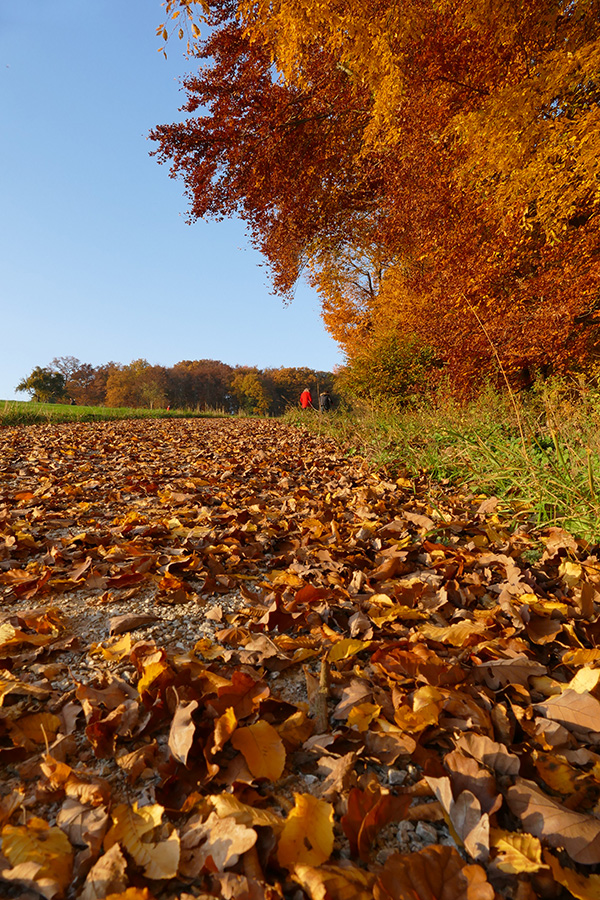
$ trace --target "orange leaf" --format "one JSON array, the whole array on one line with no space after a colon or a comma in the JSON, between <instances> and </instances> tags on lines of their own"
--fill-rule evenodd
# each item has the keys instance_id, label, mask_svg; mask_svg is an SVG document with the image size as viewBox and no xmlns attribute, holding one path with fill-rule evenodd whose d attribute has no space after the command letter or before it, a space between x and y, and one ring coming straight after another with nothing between
<instances>
[{"instance_id":1,"label":"orange leaf","mask_svg":"<svg viewBox=\"0 0 600 900\"><path fill-rule=\"evenodd\" d=\"M267 722L259 719L256 724L236 729L231 738L231 744L242 753L252 775L257 778L266 778L272 781L278 780L283 772L285 765L286 752L282 741L276 730Z\"/></svg>"}]
</instances>

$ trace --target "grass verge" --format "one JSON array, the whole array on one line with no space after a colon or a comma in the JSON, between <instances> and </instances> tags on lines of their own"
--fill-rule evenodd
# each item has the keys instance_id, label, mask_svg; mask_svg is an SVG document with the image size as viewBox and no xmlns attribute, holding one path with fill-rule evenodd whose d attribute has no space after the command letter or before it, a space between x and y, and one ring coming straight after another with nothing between
<instances>
[{"instance_id":1,"label":"grass verge","mask_svg":"<svg viewBox=\"0 0 600 900\"><path fill-rule=\"evenodd\" d=\"M559 526L593 543L600 543L600 390L576 383L549 381L516 398L490 389L470 403L461 405L442 393L418 407L401 409L383 404L367 406L352 411L310 416L290 413L287 421L305 424L333 437L350 455L359 454L392 476L428 478L432 496L440 487L501 498L503 510L518 523Z\"/></svg>"}]
</instances>

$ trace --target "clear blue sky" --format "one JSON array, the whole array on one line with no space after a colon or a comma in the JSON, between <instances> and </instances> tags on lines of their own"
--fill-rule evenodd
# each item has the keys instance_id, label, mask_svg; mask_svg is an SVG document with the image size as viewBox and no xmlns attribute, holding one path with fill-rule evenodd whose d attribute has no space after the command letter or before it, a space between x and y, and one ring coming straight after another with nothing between
<instances>
[{"instance_id":1,"label":"clear blue sky","mask_svg":"<svg viewBox=\"0 0 600 900\"><path fill-rule=\"evenodd\" d=\"M95 365L110 361L127 363L142 356L154 364L171 365L182 359L213 358L232 364L308 366L328 371L343 358L321 324L317 294L300 284L295 301L287 308L271 293L261 258L251 247L239 221L186 223L187 206L182 183L168 178L168 169L148 156L153 144L146 138L152 126L177 120L184 98L179 79L194 68L176 37L168 44L168 61L156 50L160 45L154 30L164 19L160 0L0 0L0 399L25 398L13 388L35 365L48 365L53 357L70 355Z\"/></svg>"}]
</instances>

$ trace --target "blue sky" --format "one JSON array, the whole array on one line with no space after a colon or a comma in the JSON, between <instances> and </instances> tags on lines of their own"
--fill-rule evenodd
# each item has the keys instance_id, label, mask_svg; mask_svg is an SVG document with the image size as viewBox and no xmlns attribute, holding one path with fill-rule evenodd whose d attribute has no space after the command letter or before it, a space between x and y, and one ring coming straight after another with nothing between
<instances>
[{"instance_id":1,"label":"blue sky","mask_svg":"<svg viewBox=\"0 0 600 900\"><path fill-rule=\"evenodd\" d=\"M95 365L110 361L127 363L142 356L154 364L170 365L182 359L213 358L232 364L308 366L329 371L343 357L321 323L317 294L300 284L294 302L287 307L270 294L267 273L239 221L186 223L187 206L182 183L168 178L168 169L148 156L153 146L146 136L153 126L177 120L184 98L179 79L194 68L176 38L169 43L167 61L157 50L156 26L164 20L159 0L0 0L0 399L26 398L14 392L15 385L37 365L47 365L53 357L70 355Z\"/></svg>"}]
</instances>

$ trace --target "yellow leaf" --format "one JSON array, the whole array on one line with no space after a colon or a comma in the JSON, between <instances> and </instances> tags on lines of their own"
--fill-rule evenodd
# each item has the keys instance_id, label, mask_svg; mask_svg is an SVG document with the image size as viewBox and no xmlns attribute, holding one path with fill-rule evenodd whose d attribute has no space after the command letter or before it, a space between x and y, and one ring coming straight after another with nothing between
<instances>
[{"instance_id":1,"label":"yellow leaf","mask_svg":"<svg viewBox=\"0 0 600 900\"><path fill-rule=\"evenodd\" d=\"M243 803L232 794L222 793L209 798L219 818L232 818L239 823L250 826L270 827L280 832L285 822L280 816L268 809L260 809Z\"/></svg>"},{"instance_id":2,"label":"yellow leaf","mask_svg":"<svg viewBox=\"0 0 600 900\"><path fill-rule=\"evenodd\" d=\"M106 896L105 900L154 900L148 888L143 888L131 887L122 892L116 893L112 893Z\"/></svg>"},{"instance_id":3,"label":"yellow leaf","mask_svg":"<svg viewBox=\"0 0 600 900\"><path fill-rule=\"evenodd\" d=\"M42 819L33 816L25 826L17 826L5 825L2 831L2 852L14 868L26 864L30 864L29 868L39 867L31 877L38 884L44 896L52 897L57 893L62 893L69 883L71 878L73 861L73 849L65 833L57 826L52 827Z\"/></svg>"},{"instance_id":4,"label":"yellow leaf","mask_svg":"<svg viewBox=\"0 0 600 900\"><path fill-rule=\"evenodd\" d=\"M419 631L426 637L437 642L450 644L451 646L460 647L466 645L470 638L482 635L486 630L485 624L481 622L464 621L458 622L446 627L429 624L424 624L419 627Z\"/></svg>"},{"instance_id":5,"label":"yellow leaf","mask_svg":"<svg viewBox=\"0 0 600 900\"><path fill-rule=\"evenodd\" d=\"M357 639L347 638L336 643L328 652L328 658L330 662L338 662L355 655L365 649L371 646L372 641L362 641Z\"/></svg>"},{"instance_id":6,"label":"yellow leaf","mask_svg":"<svg viewBox=\"0 0 600 900\"><path fill-rule=\"evenodd\" d=\"M138 683L137 688L140 695L149 688L151 684L165 672L168 671L169 667L168 663L163 660L159 660L144 667L144 672L142 677Z\"/></svg>"},{"instance_id":7,"label":"yellow leaf","mask_svg":"<svg viewBox=\"0 0 600 900\"><path fill-rule=\"evenodd\" d=\"M303 865L299 865L292 871L292 879L302 886L312 900L357 900L372 900L373 894L374 874L362 870L355 866L322 866L318 868Z\"/></svg>"},{"instance_id":8,"label":"yellow leaf","mask_svg":"<svg viewBox=\"0 0 600 900\"><path fill-rule=\"evenodd\" d=\"M379 705L366 702L353 707L348 717L347 722L349 727L355 727L361 732L366 731L373 720L379 716L381 709Z\"/></svg>"},{"instance_id":9,"label":"yellow leaf","mask_svg":"<svg viewBox=\"0 0 600 900\"><path fill-rule=\"evenodd\" d=\"M50 713L35 713L23 717L9 726L12 739L16 745L23 746L29 743L38 744L44 744L52 742L63 726L58 716Z\"/></svg>"},{"instance_id":10,"label":"yellow leaf","mask_svg":"<svg viewBox=\"0 0 600 900\"><path fill-rule=\"evenodd\" d=\"M569 560L564 560L560 565L558 570L559 574L566 586L571 587L577 586L583 580L583 573L582 566L578 563L573 562Z\"/></svg>"},{"instance_id":11,"label":"yellow leaf","mask_svg":"<svg viewBox=\"0 0 600 900\"><path fill-rule=\"evenodd\" d=\"M284 584L293 587L300 587L304 585L303 581L297 574L284 570L274 570L266 577L274 584Z\"/></svg>"},{"instance_id":12,"label":"yellow leaf","mask_svg":"<svg viewBox=\"0 0 600 900\"><path fill-rule=\"evenodd\" d=\"M178 869L180 853L180 844L178 834L173 830L167 839L153 843L150 839L150 833L161 824L164 809L158 803L138 808L135 801L132 808L126 804L120 804L112 810L113 825L104 839L104 847L106 851L119 842L130 854L138 865L144 867L144 873L148 878L157 879L174 878Z\"/></svg>"},{"instance_id":13,"label":"yellow leaf","mask_svg":"<svg viewBox=\"0 0 600 900\"><path fill-rule=\"evenodd\" d=\"M594 874L586 876L571 869L562 867L558 861L548 850L544 850L544 862L548 864L552 872L552 876L556 882L566 888L570 895L578 900L600 900L600 875Z\"/></svg>"},{"instance_id":14,"label":"yellow leaf","mask_svg":"<svg viewBox=\"0 0 600 900\"><path fill-rule=\"evenodd\" d=\"M263 720L258 720L256 724L236 729L231 738L231 744L242 753L252 775L257 778L266 778L272 781L279 779L284 769L286 755L283 743L278 733L270 724Z\"/></svg>"},{"instance_id":15,"label":"yellow leaf","mask_svg":"<svg viewBox=\"0 0 600 900\"><path fill-rule=\"evenodd\" d=\"M105 659L111 661L119 661L131 653L131 633L128 632L108 645L101 643L91 645L89 652L92 655L100 654Z\"/></svg>"},{"instance_id":16,"label":"yellow leaf","mask_svg":"<svg viewBox=\"0 0 600 900\"><path fill-rule=\"evenodd\" d=\"M333 849L334 839L333 825L334 811L330 804L311 795L294 793L295 805L290 812L284 826L278 845L278 861L284 868L293 869L297 866L319 866L329 858Z\"/></svg>"},{"instance_id":17,"label":"yellow leaf","mask_svg":"<svg viewBox=\"0 0 600 900\"><path fill-rule=\"evenodd\" d=\"M580 773L566 762L566 761L551 755L542 755L535 762L535 768L543 780L553 791L567 796L575 792L577 779Z\"/></svg>"},{"instance_id":18,"label":"yellow leaf","mask_svg":"<svg viewBox=\"0 0 600 900\"><path fill-rule=\"evenodd\" d=\"M541 868L545 868L541 856L541 844L538 838L526 833L515 833L491 829L490 834L490 846L496 848L500 854L496 860L496 865L501 871L513 874L517 874L537 871Z\"/></svg>"},{"instance_id":19,"label":"yellow leaf","mask_svg":"<svg viewBox=\"0 0 600 900\"><path fill-rule=\"evenodd\" d=\"M576 674L571 681L566 685L560 685L565 689L570 689L580 693L587 693L591 692L597 687L600 680L600 669L593 669L587 665L578 670Z\"/></svg>"}]
</instances>

